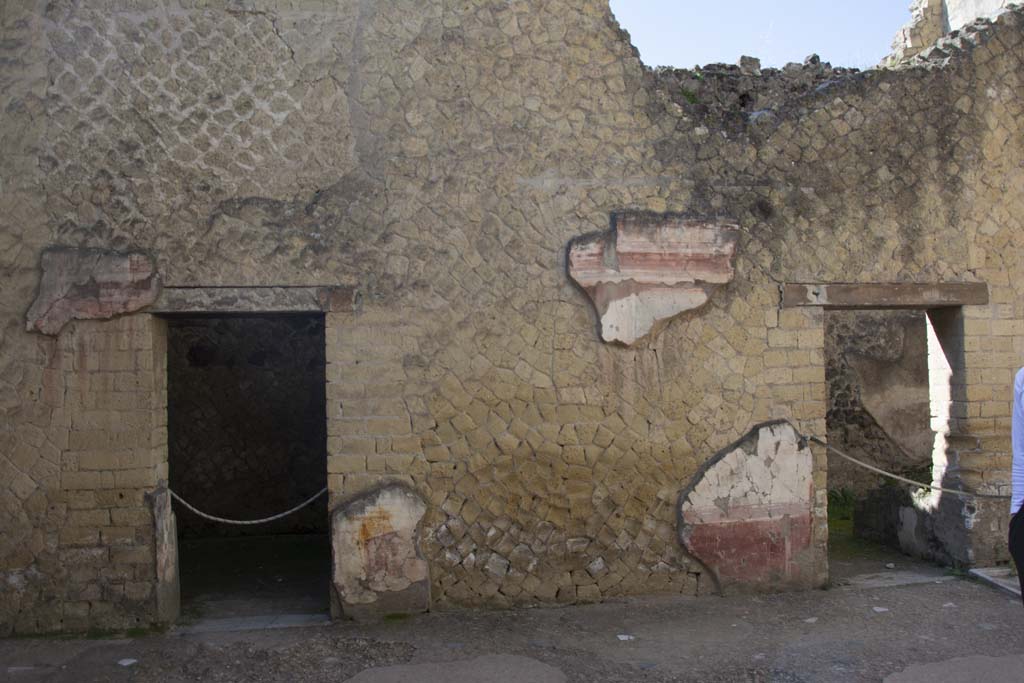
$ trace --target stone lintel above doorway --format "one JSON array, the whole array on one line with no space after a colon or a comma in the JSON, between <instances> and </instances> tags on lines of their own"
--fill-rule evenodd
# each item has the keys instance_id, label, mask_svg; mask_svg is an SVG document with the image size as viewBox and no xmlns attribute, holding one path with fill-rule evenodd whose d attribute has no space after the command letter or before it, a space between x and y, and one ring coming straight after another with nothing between
<instances>
[{"instance_id":1,"label":"stone lintel above doorway","mask_svg":"<svg viewBox=\"0 0 1024 683\"><path fill-rule=\"evenodd\" d=\"M819 306L832 309L925 309L974 305L987 305L989 301L988 288L986 282L970 283L831 283L827 284L787 283L781 286L782 307Z\"/></svg>"},{"instance_id":2,"label":"stone lintel above doorway","mask_svg":"<svg viewBox=\"0 0 1024 683\"><path fill-rule=\"evenodd\" d=\"M328 287L165 287L157 300L148 310L153 313L168 314L186 314L202 313L227 314L294 313L349 312L357 310L361 300L359 292L356 288L348 286Z\"/></svg>"}]
</instances>

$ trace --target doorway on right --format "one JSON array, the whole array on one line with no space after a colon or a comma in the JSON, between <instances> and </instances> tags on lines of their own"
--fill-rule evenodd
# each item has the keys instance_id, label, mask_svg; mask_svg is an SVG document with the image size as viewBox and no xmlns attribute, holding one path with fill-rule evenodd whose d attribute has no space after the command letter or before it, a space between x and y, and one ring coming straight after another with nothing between
<instances>
[{"instance_id":1,"label":"doorway on right","mask_svg":"<svg viewBox=\"0 0 1024 683\"><path fill-rule=\"evenodd\" d=\"M829 444L843 453L878 468L923 483L932 483L935 476L936 435L943 439L947 428L942 419L944 401L948 418L949 376L943 393L941 370L934 367L937 339L929 314L924 310L825 310L825 363L828 388L827 435ZM919 528L917 510L927 503L927 493L860 467L832 451L828 455L829 563L832 585L841 585L862 576L905 570L911 558L944 561L941 547L921 547L920 537L928 534Z\"/></svg>"}]
</instances>

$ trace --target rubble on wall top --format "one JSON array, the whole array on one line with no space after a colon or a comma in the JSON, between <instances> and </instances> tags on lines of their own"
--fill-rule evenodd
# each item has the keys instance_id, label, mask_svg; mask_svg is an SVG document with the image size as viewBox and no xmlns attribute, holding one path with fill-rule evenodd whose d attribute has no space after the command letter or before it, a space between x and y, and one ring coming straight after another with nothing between
<instances>
[{"instance_id":1,"label":"rubble on wall top","mask_svg":"<svg viewBox=\"0 0 1024 683\"><path fill-rule=\"evenodd\" d=\"M1001 26L1021 26L1024 22L1024 4L1007 5L1007 9L994 19L980 18L969 24L942 37L931 46L910 58L886 65L889 69L900 70L915 68L937 69L945 67L959 56L986 42L991 36L995 28Z\"/></svg>"},{"instance_id":2,"label":"rubble on wall top","mask_svg":"<svg viewBox=\"0 0 1024 683\"><path fill-rule=\"evenodd\" d=\"M905 60L862 71L854 68L835 67L812 54L801 63L790 63L781 68L761 68L759 59L743 56L736 65L716 63L690 69L662 67L653 70L654 82L663 103L679 116L729 136L746 136L773 129L782 119L816 108L824 97L834 95L838 89L890 74L896 74L912 69L937 70L945 68L975 48L988 42L999 27L1024 27L1024 5L1011 5L995 19L980 19L943 37L932 46Z\"/></svg>"},{"instance_id":3,"label":"rubble on wall top","mask_svg":"<svg viewBox=\"0 0 1024 683\"><path fill-rule=\"evenodd\" d=\"M750 128L772 123L779 118L779 112L810 96L826 93L836 84L861 77L864 72L854 68L834 67L813 54L800 63L790 63L781 68L761 68L759 59L743 56L738 64L717 63L691 69L660 67L654 71L657 88L678 108L679 112L730 134L747 133Z\"/></svg>"}]
</instances>

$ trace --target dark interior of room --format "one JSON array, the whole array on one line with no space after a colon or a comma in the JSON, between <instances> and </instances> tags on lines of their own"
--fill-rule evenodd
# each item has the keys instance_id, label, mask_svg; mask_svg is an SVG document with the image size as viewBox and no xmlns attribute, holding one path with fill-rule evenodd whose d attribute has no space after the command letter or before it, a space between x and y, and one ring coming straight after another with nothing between
<instances>
[{"instance_id":1,"label":"dark interior of room","mask_svg":"<svg viewBox=\"0 0 1024 683\"><path fill-rule=\"evenodd\" d=\"M276 316L178 317L168 318L168 424L170 488L204 513L235 520L254 520L276 515L310 498L326 486L326 444L324 327L323 316L281 315ZM283 519L263 524L239 526L207 520L176 503L183 617L206 618L321 612L327 610L330 560L326 495Z\"/></svg>"}]
</instances>

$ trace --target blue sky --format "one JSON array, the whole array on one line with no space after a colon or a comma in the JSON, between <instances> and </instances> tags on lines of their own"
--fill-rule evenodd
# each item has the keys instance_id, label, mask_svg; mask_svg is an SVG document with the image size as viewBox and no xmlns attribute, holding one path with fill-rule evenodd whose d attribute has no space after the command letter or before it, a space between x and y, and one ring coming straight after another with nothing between
<instances>
[{"instance_id":1,"label":"blue sky","mask_svg":"<svg viewBox=\"0 0 1024 683\"><path fill-rule=\"evenodd\" d=\"M713 62L736 63L741 55L760 57L763 66L781 66L790 61L800 62L814 52L833 65L863 68L875 65L889 52L892 40L899 28L910 19L909 7L911 0L858 0L854 2L835 0L743 0L714 2L687 0L611 0L611 6L621 25L628 30L645 64L652 66L666 65L688 68Z\"/></svg>"}]
</instances>

